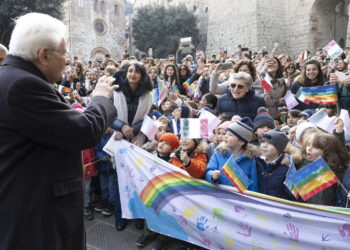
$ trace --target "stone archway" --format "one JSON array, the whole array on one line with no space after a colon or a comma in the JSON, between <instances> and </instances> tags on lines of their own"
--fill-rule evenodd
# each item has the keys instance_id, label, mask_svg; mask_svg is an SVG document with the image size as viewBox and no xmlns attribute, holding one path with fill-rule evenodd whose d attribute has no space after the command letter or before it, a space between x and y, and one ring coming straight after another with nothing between
<instances>
[{"instance_id":1,"label":"stone archway","mask_svg":"<svg viewBox=\"0 0 350 250\"><path fill-rule=\"evenodd\" d=\"M95 60L98 61L103 61L104 57L106 54L110 54L105 48L101 47L98 47L94 49L93 50L91 53L91 58L94 62Z\"/></svg>"},{"instance_id":2,"label":"stone archway","mask_svg":"<svg viewBox=\"0 0 350 250\"><path fill-rule=\"evenodd\" d=\"M349 18L348 12L349 4L349 0L315 0L310 11L310 40L311 50L324 47L329 41L334 40L338 43L343 43L344 46L344 41L346 41L347 35L347 30Z\"/></svg>"}]
</instances>

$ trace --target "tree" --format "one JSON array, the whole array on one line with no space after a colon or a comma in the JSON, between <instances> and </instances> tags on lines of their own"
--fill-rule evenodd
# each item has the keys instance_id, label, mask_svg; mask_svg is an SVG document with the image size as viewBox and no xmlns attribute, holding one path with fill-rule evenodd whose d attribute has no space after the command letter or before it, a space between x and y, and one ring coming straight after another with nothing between
<instances>
[{"instance_id":1,"label":"tree","mask_svg":"<svg viewBox=\"0 0 350 250\"><path fill-rule=\"evenodd\" d=\"M48 14L61 20L62 14L62 3L66 0L49 0L51 1L43 0L30 0L32 1L24 0L0 0L0 42L6 46L8 46L13 27L14 27L14 19L17 17L30 12L38 12Z\"/></svg>"},{"instance_id":2,"label":"tree","mask_svg":"<svg viewBox=\"0 0 350 250\"><path fill-rule=\"evenodd\" d=\"M176 51L179 45L179 41L181 37L192 37L192 42L195 47L198 43L200 38L199 31L197 27L197 18L183 5L166 8L163 6L159 6L147 5L139 9L132 21L132 32L134 40L134 43L139 50L144 51L148 51L148 49L152 47L154 56L158 58L163 58L170 54L175 54Z\"/></svg>"}]
</instances>

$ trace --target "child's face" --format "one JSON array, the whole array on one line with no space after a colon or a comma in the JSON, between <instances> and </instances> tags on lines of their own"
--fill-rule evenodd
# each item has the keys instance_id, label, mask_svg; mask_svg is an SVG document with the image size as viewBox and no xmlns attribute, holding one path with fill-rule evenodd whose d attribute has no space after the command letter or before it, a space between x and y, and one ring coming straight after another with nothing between
<instances>
[{"instance_id":1,"label":"child's face","mask_svg":"<svg viewBox=\"0 0 350 250\"><path fill-rule=\"evenodd\" d=\"M271 130L272 129L267 126L261 126L263 127L259 127L256 131L255 133L258 139L258 141L260 141L265 133Z\"/></svg>"},{"instance_id":2,"label":"child's face","mask_svg":"<svg viewBox=\"0 0 350 250\"><path fill-rule=\"evenodd\" d=\"M242 146L242 141L235 135L232 132L228 131L227 131L224 137L224 145L230 149L235 149Z\"/></svg>"},{"instance_id":3,"label":"child's face","mask_svg":"<svg viewBox=\"0 0 350 250\"><path fill-rule=\"evenodd\" d=\"M181 115L181 111L179 107L177 110L176 108L175 112L174 110L172 114L173 118L180 119Z\"/></svg>"},{"instance_id":4,"label":"child's face","mask_svg":"<svg viewBox=\"0 0 350 250\"><path fill-rule=\"evenodd\" d=\"M287 124L289 127L293 127L293 126L297 125L299 118L297 117L292 116L291 113L288 113L287 120Z\"/></svg>"},{"instance_id":5,"label":"child's face","mask_svg":"<svg viewBox=\"0 0 350 250\"><path fill-rule=\"evenodd\" d=\"M161 136L166 133L164 129L162 128L158 128L158 130L156 134L155 135L155 140L158 141Z\"/></svg>"},{"instance_id":6,"label":"child's face","mask_svg":"<svg viewBox=\"0 0 350 250\"><path fill-rule=\"evenodd\" d=\"M105 76L110 77L112 75L107 71L105 69L104 74Z\"/></svg>"},{"instance_id":7,"label":"child's face","mask_svg":"<svg viewBox=\"0 0 350 250\"><path fill-rule=\"evenodd\" d=\"M171 103L168 101L167 101L163 103L162 106L162 110L165 111L170 111L171 107Z\"/></svg>"},{"instance_id":8,"label":"child's face","mask_svg":"<svg viewBox=\"0 0 350 250\"><path fill-rule=\"evenodd\" d=\"M218 143L220 143L224 141L224 137L226 134L226 130L221 128L219 130L218 128L217 135Z\"/></svg>"},{"instance_id":9,"label":"child's face","mask_svg":"<svg viewBox=\"0 0 350 250\"><path fill-rule=\"evenodd\" d=\"M312 162L316 160L318 158L323 156L323 151L320 149L315 147L312 143L314 139L314 135L311 135L308 139L306 143L306 156L307 160L311 161Z\"/></svg>"},{"instance_id":10,"label":"child's face","mask_svg":"<svg viewBox=\"0 0 350 250\"><path fill-rule=\"evenodd\" d=\"M265 141L263 141L262 143L261 141L260 147L262 154L262 155L266 157L267 159L272 160L276 159L280 154L276 148L270 143Z\"/></svg>"},{"instance_id":11,"label":"child's face","mask_svg":"<svg viewBox=\"0 0 350 250\"><path fill-rule=\"evenodd\" d=\"M193 139L181 139L181 145L183 150L188 152L194 150L195 148L195 143Z\"/></svg>"},{"instance_id":12,"label":"child's face","mask_svg":"<svg viewBox=\"0 0 350 250\"><path fill-rule=\"evenodd\" d=\"M171 146L167 143L169 142L163 141L162 141L158 143L157 150L160 154L165 155L170 155L172 152Z\"/></svg>"}]
</instances>

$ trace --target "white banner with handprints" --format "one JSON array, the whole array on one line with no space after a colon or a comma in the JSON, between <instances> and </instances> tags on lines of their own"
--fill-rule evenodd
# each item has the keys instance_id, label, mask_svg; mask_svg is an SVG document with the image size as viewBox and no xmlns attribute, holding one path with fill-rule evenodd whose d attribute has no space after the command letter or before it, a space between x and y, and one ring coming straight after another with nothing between
<instances>
[{"instance_id":1,"label":"white banner with handprints","mask_svg":"<svg viewBox=\"0 0 350 250\"><path fill-rule=\"evenodd\" d=\"M329 249L349 249L350 243L350 210L338 208L303 204L279 199L249 191L243 195L238 193L236 189L228 187L211 185L205 181L191 178L186 172L172 165L125 141L120 141L109 144L109 152L114 152L116 161L123 218L145 218L149 229L171 237L177 238L210 249Z\"/></svg>"}]
</instances>

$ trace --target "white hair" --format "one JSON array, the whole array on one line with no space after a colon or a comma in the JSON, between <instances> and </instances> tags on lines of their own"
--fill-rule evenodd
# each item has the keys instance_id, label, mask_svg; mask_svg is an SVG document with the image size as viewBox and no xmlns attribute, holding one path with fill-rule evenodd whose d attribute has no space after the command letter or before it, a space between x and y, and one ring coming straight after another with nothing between
<instances>
[{"instance_id":1,"label":"white hair","mask_svg":"<svg viewBox=\"0 0 350 250\"><path fill-rule=\"evenodd\" d=\"M16 24L10 39L9 48L9 53L15 56L17 56L29 61L35 61L38 57L38 53L41 48L57 49L60 45L62 41L66 36L66 27L61 21L46 14L36 13L29 13L19 17L15 22Z\"/></svg>"},{"instance_id":2,"label":"white hair","mask_svg":"<svg viewBox=\"0 0 350 250\"><path fill-rule=\"evenodd\" d=\"M7 55L8 51L7 48L2 44L0 42L0 51L4 51Z\"/></svg>"},{"instance_id":3,"label":"white hair","mask_svg":"<svg viewBox=\"0 0 350 250\"><path fill-rule=\"evenodd\" d=\"M253 79L251 75L244 72L240 72L232 74L231 73L229 80L229 84L233 83L236 80L243 80L245 84L248 89L251 89L253 84Z\"/></svg>"}]
</instances>

